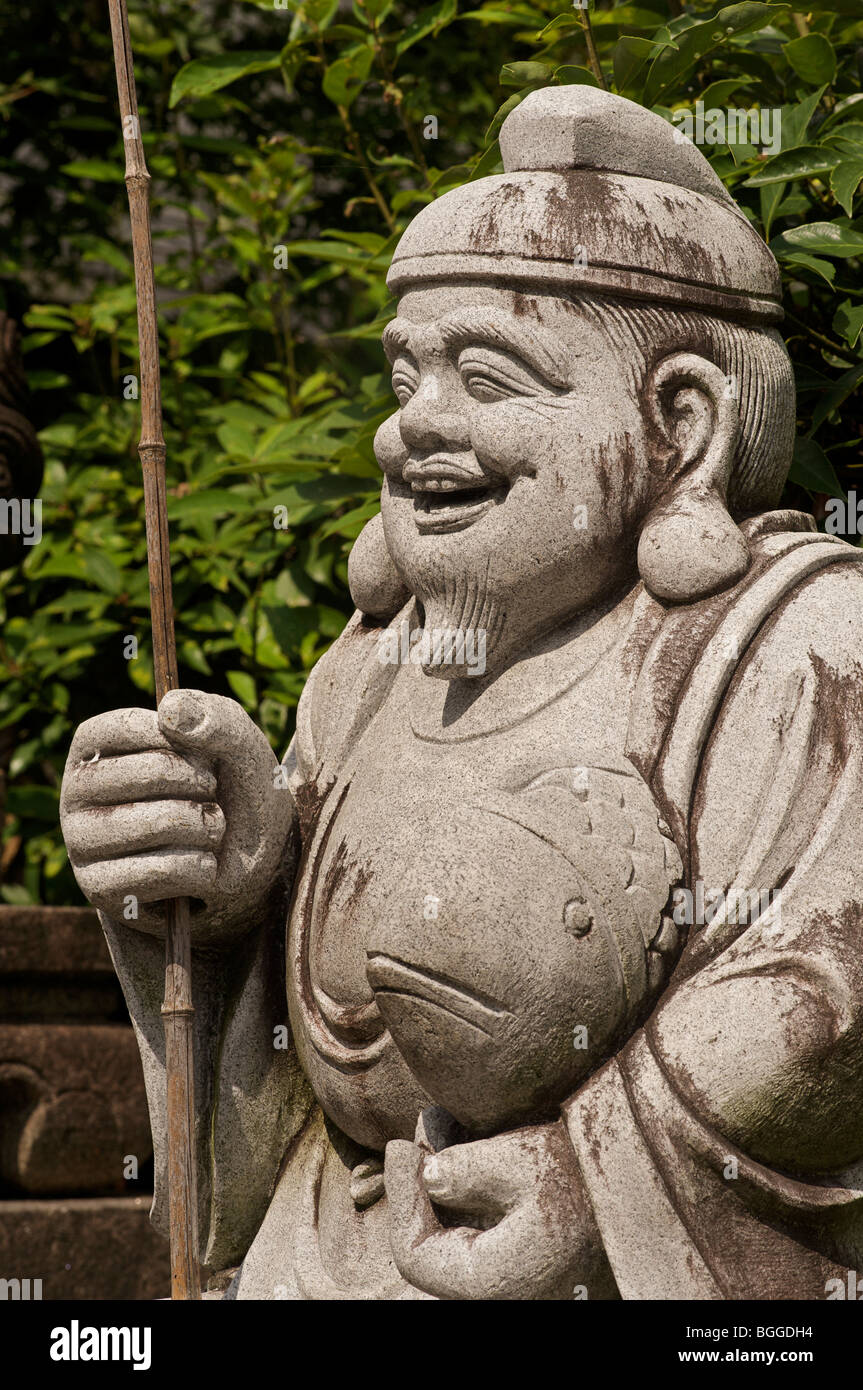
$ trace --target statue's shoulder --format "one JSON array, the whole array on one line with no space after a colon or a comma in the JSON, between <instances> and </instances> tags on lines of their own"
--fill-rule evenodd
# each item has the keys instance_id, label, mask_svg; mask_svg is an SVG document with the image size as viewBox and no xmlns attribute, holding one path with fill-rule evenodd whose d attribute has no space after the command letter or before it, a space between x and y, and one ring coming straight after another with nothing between
<instances>
[{"instance_id":1,"label":"statue's shoulder","mask_svg":"<svg viewBox=\"0 0 863 1390\"><path fill-rule=\"evenodd\" d=\"M640 667L632 709L631 745L655 750L670 723L677 720L681 701L697 702L699 689L711 704L725 692L740 666L762 650L766 641L785 652L777 667L808 660L812 651L837 654L844 649L862 659L863 607L863 551L841 540L818 532L812 518L797 512L783 511L762 514L740 525L750 549L751 561L747 574L732 587L691 604L666 608L651 615L652 636Z\"/></svg>"},{"instance_id":2,"label":"statue's shoulder","mask_svg":"<svg viewBox=\"0 0 863 1390\"><path fill-rule=\"evenodd\" d=\"M765 623L757 645L765 662L770 658L781 659L781 666L811 667L823 662L835 669L850 669L863 679L863 550L836 538L819 536L818 547L796 556L801 572L798 581L791 585Z\"/></svg>"},{"instance_id":3,"label":"statue's shoulder","mask_svg":"<svg viewBox=\"0 0 863 1390\"><path fill-rule=\"evenodd\" d=\"M753 560L746 576L729 590L662 614L640 669L631 706L626 753L654 791L681 844L688 838L688 817L695 783L707 744L726 723L729 702L734 698L736 717L754 732L764 711L775 721L799 699L805 682L812 692L829 688L863 693L863 552L841 540L818 533L811 519L792 513L771 513L743 525ZM863 700L854 703L863 729ZM746 743L746 728L735 735L740 747Z\"/></svg>"},{"instance_id":4,"label":"statue's shoulder","mask_svg":"<svg viewBox=\"0 0 863 1390\"><path fill-rule=\"evenodd\" d=\"M811 518L802 514L778 512L754 519L749 539L753 560L751 576L732 592L731 602L716 631L739 632L739 664L757 663L762 688L786 689L790 672L823 671L825 666L837 671L848 671L863 679L863 550L839 538L817 532Z\"/></svg>"}]
</instances>

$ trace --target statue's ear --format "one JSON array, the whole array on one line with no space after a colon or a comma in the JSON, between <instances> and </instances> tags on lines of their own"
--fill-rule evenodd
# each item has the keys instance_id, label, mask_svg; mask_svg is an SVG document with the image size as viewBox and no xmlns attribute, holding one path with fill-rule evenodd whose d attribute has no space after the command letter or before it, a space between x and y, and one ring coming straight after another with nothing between
<instances>
[{"instance_id":1,"label":"statue's ear","mask_svg":"<svg viewBox=\"0 0 863 1390\"><path fill-rule=\"evenodd\" d=\"M410 597L410 592L397 572L386 543L381 514L377 513L365 526L355 541L348 560L348 577L351 596L357 608L365 615L387 622L403 607Z\"/></svg>"},{"instance_id":2,"label":"statue's ear","mask_svg":"<svg viewBox=\"0 0 863 1390\"><path fill-rule=\"evenodd\" d=\"M662 359L646 384L644 399L657 468L657 498L642 527L638 549L638 567L646 587L657 599L684 604L729 587L746 573L751 559L745 539L726 508L727 487L740 431L739 405L726 377L716 364L693 353L678 353Z\"/></svg>"}]
</instances>

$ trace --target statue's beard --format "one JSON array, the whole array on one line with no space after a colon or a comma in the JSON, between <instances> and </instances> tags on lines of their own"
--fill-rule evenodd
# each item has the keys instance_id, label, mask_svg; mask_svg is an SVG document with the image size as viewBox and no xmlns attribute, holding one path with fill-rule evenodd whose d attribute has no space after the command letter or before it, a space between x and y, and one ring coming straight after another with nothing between
<instances>
[{"instance_id":1,"label":"statue's beard","mask_svg":"<svg viewBox=\"0 0 863 1390\"><path fill-rule=\"evenodd\" d=\"M421 664L426 674L446 679L482 676L498 654L507 624L507 612L501 587L490 581L490 562L473 566L456 551L445 563L437 556L407 567L412 572L406 575L424 613Z\"/></svg>"}]
</instances>

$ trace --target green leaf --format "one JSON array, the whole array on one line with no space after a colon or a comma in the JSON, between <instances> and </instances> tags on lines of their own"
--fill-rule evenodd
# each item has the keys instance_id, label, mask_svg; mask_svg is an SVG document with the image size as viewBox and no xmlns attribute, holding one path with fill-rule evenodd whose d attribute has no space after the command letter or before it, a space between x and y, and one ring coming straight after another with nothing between
<instances>
[{"instance_id":1,"label":"green leaf","mask_svg":"<svg viewBox=\"0 0 863 1390\"><path fill-rule=\"evenodd\" d=\"M378 25L389 14L396 0L360 0L359 4L355 3L354 8L359 17L366 16Z\"/></svg>"},{"instance_id":2,"label":"green leaf","mask_svg":"<svg viewBox=\"0 0 863 1390\"><path fill-rule=\"evenodd\" d=\"M665 16L655 11L629 4L621 4L609 10L598 11L592 4L590 10L592 28L615 27L630 29L658 29L665 21ZM565 13L555 17L543 28L538 36L538 42L549 42L558 34L575 29L584 30L584 23L575 14Z\"/></svg>"},{"instance_id":3,"label":"green leaf","mask_svg":"<svg viewBox=\"0 0 863 1390\"><path fill-rule=\"evenodd\" d=\"M784 182L762 187L760 191L760 215L763 226L765 239L769 239L772 224L783 198L785 190Z\"/></svg>"},{"instance_id":4,"label":"green leaf","mask_svg":"<svg viewBox=\"0 0 863 1390\"><path fill-rule=\"evenodd\" d=\"M545 63L533 61L506 63L501 69L499 76L499 81L502 86L521 88L533 82L546 82L552 74L552 67Z\"/></svg>"},{"instance_id":5,"label":"green leaf","mask_svg":"<svg viewBox=\"0 0 863 1390\"><path fill-rule=\"evenodd\" d=\"M612 51L612 62L615 86L620 94L632 89L636 80L654 54L656 46L653 41L638 37L625 35L618 40Z\"/></svg>"},{"instance_id":6,"label":"green leaf","mask_svg":"<svg viewBox=\"0 0 863 1390\"><path fill-rule=\"evenodd\" d=\"M767 161L761 170L744 181L744 187L754 187L801 178L808 178L826 173L833 169L839 161L839 156L824 147L806 146L800 147L782 152Z\"/></svg>"},{"instance_id":7,"label":"green leaf","mask_svg":"<svg viewBox=\"0 0 863 1390\"><path fill-rule=\"evenodd\" d=\"M320 32L327 30L338 13L339 7L338 0L304 0L297 10L292 26L290 35L291 39L297 38L305 26Z\"/></svg>"},{"instance_id":8,"label":"green leaf","mask_svg":"<svg viewBox=\"0 0 863 1390\"><path fill-rule=\"evenodd\" d=\"M845 126L841 126L827 134L820 143L837 151L842 158L849 159L863 159L863 124L856 122L848 122Z\"/></svg>"},{"instance_id":9,"label":"green leaf","mask_svg":"<svg viewBox=\"0 0 863 1390\"><path fill-rule=\"evenodd\" d=\"M599 85L595 75L587 68L576 65L562 65L553 72L553 81L559 85L584 85L598 87Z\"/></svg>"},{"instance_id":10,"label":"green leaf","mask_svg":"<svg viewBox=\"0 0 863 1390\"><path fill-rule=\"evenodd\" d=\"M170 94L170 108L175 107L181 99L205 97L245 76L255 73L278 69L280 65L280 55L258 51L239 51L195 59L183 66L175 76Z\"/></svg>"},{"instance_id":11,"label":"green leaf","mask_svg":"<svg viewBox=\"0 0 863 1390\"><path fill-rule=\"evenodd\" d=\"M797 38L783 45L783 53L796 73L806 82L814 86L828 85L832 82L836 72L837 61L834 47L824 35L813 32Z\"/></svg>"},{"instance_id":12,"label":"green leaf","mask_svg":"<svg viewBox=\"0 0 863 1390\"><path fill-rule=\"evenodd\" d=\"M574 29L583 30L583 24L572 12L558 15L542 28L537 37L538 42L549 42L558 34ZM472 13L478 17L483 13L482 11Z\"/></svg>"},{"instance_id":13,"label":"green leaf","mask_svg":"<svg viewBox=\"0 0 863 1390\"><path fill-rule=\"evenodd\" d=\"M506 117L529 93L529 89L525 89L515 93L506 100L497 111L485 134L485 144L490 145L496 141L501 127Z\"/></svg>"},{"instance_id":14,"label":"green leaf","mask_svg":"<svg viewBox=\"0 0 863 1390\"><path fill-rule=\"evenodd\" d=\"M46 821L55 823L59 813L59 793L57 789L43 786L13 786L8 789L6 812L19 817Z\"/></svg>"},{"instance_id":15,"label":"green leaf","mask_svg":"<svg viewBox=\"0 0 863 1390\"><path fill-rule=\"evenodd\" d=\"M251 675L241 670L227 671L227 679L230 686L240 703L249 711L254 711L257 704L256 684Z\"/></svg>"},{"instance_id":16,"label":"green leaf","mask_svg":"<svg viewBox=\"0 0 863 1390\"><path fill-rule=\"evenodd\" d=\"M123 586L123 573L104 550L88 549L84 557L84 563L87 574L91 577L98 587L111 594L116 594L120 592Z\"/></svg>"},{"instance_id":17,"label":"green leaf","mask_svg":"<svg viewBox=\"0 0 863 1390\"><path fill-rule=\"evenodd\" d=\"M231 516L243 510L249 511L249 504L239 495L226 489L211 488L180 497L168 496L168 514L170 522L192 521L205 517Z\"/></svg>"},{"instance_id":18,"label":"green leaf","mask_svg":"<svg viewBox=\"0 0 863 1390\"><path fill-rule=\"evenodd\" d=\"M501 162L501 155L498 143L495 139L483 153L470 175L469 182L492 173Z\"/></svg>"},{"instance_id":19,"label":"green leaf","mask_svg":"<svg viewBox=\"0 0 863 1390\"><path fill-rule=\"evenodd\" d=\"M798 250L841 258L848 258L863 255L863 234L838 223L813 222L788 230L772 240L769 247L777 256L788 250L793 251Z\"/></svg>"},{"instance_id":20,"label":"green leaf","mask_svg":"<svg viewBox=\"0 0 863 1390\"><path fill-rule=\"evenodd\" d=\"M321 538L336 534L355 539L368 521L380 511L380 498L376 498L323 525L320 531Z\"/></svg>"},{"instance_id":21,"label":"green leaf","mask_svg":"<svg viewBox=\"0 0 863 1390\"><path fill-rule=\"evenodd\" d=\"M223 450L231 456L246 459L250 459L255 450L256 433L241 421L229 421L217 428L216 435L217 439Z\"/></svg>"},{"instance_id":22,"label":"green leaf","mask_svg":"<svg viewBox=\"0 0 863 1390\"><path fill-rule=\"evenodd\" d=\"M810 270L817 274L832 286L836 273L835 268L831 262L820 259L802 252L782 255L782 262L784 266L799 266Z\"/></svg>"},{"instance_id":23,"label":"green leaf","mask_svg":"<svg viewBox=\"0 0 863 1390\"><path fill-rule=\"evenodd\" d=\"M823 86L798 103L785 105L780 108L781 126L781 148L783 152L804 144L808 128L824 92Z\"/></svg>"},{"instance_id":24,"label":"green leaf","mask_svg":"<svg viewBox=\"0 0 863 1390\"><path fill-rule=\"evenodd\" d=\"M181 666L186 666L195 671L208 676L212 676L212 669L199 643L191 639L186 639L178 647L178 660Z\"/></svg>"},{"instance_id":25,"label":"green leaf","mask_svg":"<svg viewBox=\"0 0 863 1390\"><path fill-rule=\"evenodd\" d=\"M730 38L760 29L786 16L789 7L762 3L758 0L743 0L743 2L722 8L711 20L688 24L686 28L674 26L673 33L676 49L667 48L654 59L649 72L642 99L645 105L652 106L662 102L666 95L678 89L696 64L727 43Z\"/></svg>"},{"instance_id":26,"label":"green leaf","mask_svg":"<svg viewBox=\"0 0 863 1390\"><path fill-rule=\"evenodd\" d=\"M57 372L49 369L28 371L27 378L29 387L33 391L59 389L68 385L70 379L66 374Z\"/></svg>"},{"instance_id":27,"label":"green leaf","mask_svg":"<svg viewBox=\"0 0 863 1390\"><path fill-rule=\"evenodd\" d=\"M704 109L707 110L725 105L734 92L744 85L749 85L750 79L744 75L732 78L718 80L709 85L700 96Z\"/></svg>"},{"instance_id":28,"label":"green leaf","mask_svg":"<svg viewBox=\"0 0 863 1390\"><path fill-rule=\"evenodd\" d=\"M823 13L831 16L840 15L859 20L860 16L860 0L802 0L802 4L795 4L794 8L802 12L805 3L805 13Z\"/></svg>"},{"instance_id":29,"label":"green leaf","mask_svg":"<svg viewBox=\"0 0 863 1390\"><path fill-rule=\"evenodd\" d=\"M796 438L794 445L793 460L789 474L789 480L813 493L826 493L832 496L840 496L844 495L833 465L821 447L812 438Z\"/></svg>"},{"instance_id":30,"label":"green leaf","mask_svg":"<svg viewBox=\"0 0 863 1390\"><path fill-rule=\"evenodd\" d=\"M543 24L545 16L542 12L525 7L508 9L504 9L491 4L487 4L480 10L465 11L458 16L460 20L476 20L487 25L508 25L526 27L536 30Z\"/></svg>"},{"instance_id":31,"label":"green leaf","mask_svg":"<svg viewBox=\"0 0 863 1390\"><path fill-rule=\"evenodd\" d=\"M361 90L370 72L374 56L373 49L369 46L365 45L353 49L337 60L326 69L322 84L323 93L336 105L348 109Z\"/></svg>"},{"instance_id":32,"label":"green leaf","mask_svg":"<svg viewBox=\"0 0 863 1390\"><path fill-rule=\"evenodd\" d=\"M457 0L437 0L437 2L421 12L417 17L405 30L395 49L396 56L400 56L415 44L430 34L436 34L455 19L457 14Z\"/></svg>"},{"instance_id":33,"label":"green leaf","mask_svg":"<svg viewBox=\"0 0 863 1390\"><path fill-rule=\"evenodd\" d=\"M59 171L73 178L86 178L101 182L116 183L121 182L123 178L123 169L121 164L95 159L76 161L62 165Z\"/></svg>"},{"instance_id":34,"label":"green leaf","mask_svg":"<svg viewBox=\"0 0 863 1390\"><path fill-rule=\"evenodd\" d=\"M361 249L339 240L302 241L286 243L289 255L313 256L317 259L346 265L359 263L368 264L370 259Z\"/></svg>"},{"instance_id":35,"label":"green leaf","mask_svg":"<svg viewBox=\"0 0 863 1390\"><path fill-rule=\"evenodd\" d=\"M627 29L657 29L665 23L665 15L651 9L631 4L621 4L609 10L592 10L591 15L591 26L595 29L611 26L623 27Z\"/></svg>"},{"instance_id":36,"label":"green leaf","mask_svg":"<svg viewBox=\"0 0 863 1390\"><path fill-rule=\"evenodd\" d=\"M837 203L842 206L849 218L853 215L852 210L853 201L863 178L863 157L857 159L844 161L839 164L831 171L830 184L831 191Z\"/></svg>"},{"instance_id":37,"label":"green leaf","mask_svg":"<svg viewBox=\"0 0 863 1390\"><path fill-rule=\"evenodd\" d=\"M844 338L850 347L854 347L863 329L863 304L853 305L850 300L845 300L839 307L834 316L832 324L833 329Z\"/></svg>"},{"instance_id":38,"label":"green leaf","mask_svg":"<svg viewBox=\"0 0 863 1390\"><path fill-rule=\"evenodd\" d=\"M813 434L824 421L828 419L859 386L863 381L863 362L843 374L827 393L821 396L813 413L809 434Z\"/></svg>"},{"instance_id":39,"label":"green leaf","mask_svg":"<svg viewBox=\"0 0 863 1390\"><path fill-rule=\"evenodd\" d=\"M26 887L22 884L4 884L0 890L0 895L5 903L17 906L23 906L35 904L36 900Z\"/></svg>"}]
</instances>

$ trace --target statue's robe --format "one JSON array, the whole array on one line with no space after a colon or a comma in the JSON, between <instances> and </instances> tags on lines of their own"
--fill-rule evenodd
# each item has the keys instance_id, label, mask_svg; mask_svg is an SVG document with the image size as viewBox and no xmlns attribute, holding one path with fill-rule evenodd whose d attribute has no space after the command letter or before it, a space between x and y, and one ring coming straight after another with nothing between
<instances>
[{"instance_id":1,"label":"statue's robe","mask_svg":"<svg viewBox=\"0 0 863 1390\"><path fill-rule=\"evenodd\" d=\"M500 722L514 760L529 720L553 721L574 708L605 758L617 749L648 783L681 853L686 886L761 894L756 919L695 923L668 986L647 1021L563 1103L562 1112L604 1249L622 1298L824 1299L850 1269L863 1270L863 658L863 555L793 513L772 513L744 523L754 558L747 576L731 590L685 608L665 609L639 586L625 599L626 639L573 685L564 642L531 659L538 706L519 722L501 684ZM323 1119L286 1029L284 906L235 947L195 953L200 1225L203 1257L214 1270L243 1263L228 1296L275 1298L424 1297L401 1280L389 1254L378 1163ZM339 768L389 694L394 673L378 661L379 633L356 616L311 675L299 707L297 736L287 758L298 812L298 838L307 850ZM155 1221L166 1226L161 943L121 924L103 922L142 1048L156 1151ZM612 674L622 687L604 719L602 682Z\"/></svg>"}]
</instances>

